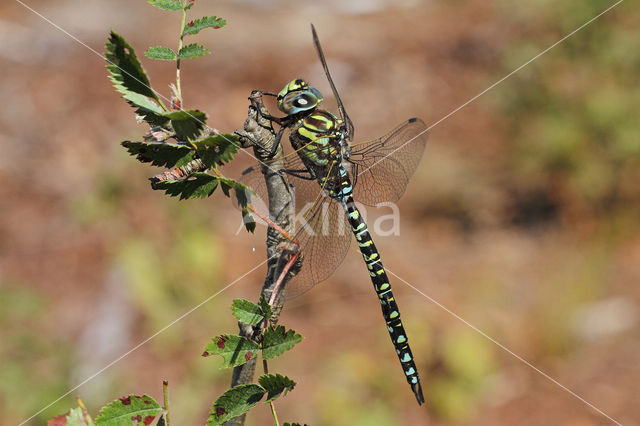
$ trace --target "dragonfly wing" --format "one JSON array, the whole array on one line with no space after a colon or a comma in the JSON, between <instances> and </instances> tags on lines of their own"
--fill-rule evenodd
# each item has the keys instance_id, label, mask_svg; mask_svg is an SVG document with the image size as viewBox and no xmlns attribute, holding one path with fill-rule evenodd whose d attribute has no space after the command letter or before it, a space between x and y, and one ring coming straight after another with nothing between
<instances>
[{"instance_id":1,"label":"dragonfly wing","mask_svg":"<svg viewBox=\"0 0 640 426\"><path fill-rule=\"evenodd\" d=\"M314 44L324 71L337 103L341 118L345 124L349 139L354 137L354 127L351 120L348 115L330 73L317 33L313 24L311 25Z\"/></svg>"},{"instance_id":2,"label":"dragonfly wing","mask_svg":"<svg viewBox=\"0 0 640 426\"><path fill-rule=\"evenodd\" d=\"M354 196L356 200L368 205L374 206L382 202L397 202L404 193L409 180L416 170L425 148L428 137L427 125L421 120L413 117L402 124L383 137L371 141L352 144L352 150L349 161L353 165L351 172L355 183L354 188Z\"/></svg>"},{"instance_id":3,"label":"dragonfly wing","mask_svg":"<svg viewBox=\"0 0 640 426\"><path fill-rule=\"evenodd\" d=\"M302 175L306 173L306 167L297 154L293 152L276 161L266 161L261 164L256 164L244 170L241 175L237 180L243 183L251 189L254 193L249 193L250 203L253 208L257 210L260 215L269 216L269 201L267 185L265 179L265 171L268 179L274 178L283 179L286 174L289 181L289 186L291 187L297 181L302 181L305 185L319 187L315 182L306 182L302 179L298 179L286 172L289 171L297 172L296 174ZM291 197L294 197L294 190L290 188ZM260 222L260 218L256 219Z\"/></svg>"},{"instance_id":4,"label":"dragonfly wing","mask_svg":"<svg viewBox=\"0 0 640 426\"><path fill-rule=\"evenodd\" d=\"M286 173L292 189L291 193L295 208L295 237L299 244L302 259L302 267L298 274L289 281L286 288L286 299L299 296L330 276L340 264L346 255L351 239L351 231L348 226L342 205L325 194L316 180L308 180L297 177L300 170L304 170L304 165L297 155L288 157L283 170L281 165L279 170L271 169L279 173ZM260 165L245 170L239 180L254 190L256 194L251 197L251 206L264 216L269 217L267 189ZM256 216L257 223L263 222Z\"/></svg>"},{"instance_id":5,"label":"dragonfly wing","mask_svg":"<svg viewBox=\"0 0 640 426\"><path fill-rule=\"evenodd\" d=\"M325 196L313 203L296 210L296 238L299 242L303 258L302 269L287 285L285 298L289 299L299 296L314 286L330 277L345 258L352 238L351 231L347 222L343 207L338 201ZM320 187L316 184L316 194ZM296 194L296 204L300 201Z\"/></svg>"}]
</instances>

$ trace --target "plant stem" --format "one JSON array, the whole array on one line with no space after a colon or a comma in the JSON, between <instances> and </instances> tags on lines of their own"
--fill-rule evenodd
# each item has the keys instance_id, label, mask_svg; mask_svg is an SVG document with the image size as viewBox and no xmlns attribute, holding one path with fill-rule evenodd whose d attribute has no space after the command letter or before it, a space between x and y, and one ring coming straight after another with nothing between
<instances>
[{"instance_id":1,"label":"plant stem","mask_svg":"<svg viewBox=\"0 0 640 426\"><path fill-rule=\"evenodd\" d=\"M272 168L262 167L268 194L269 215L278 227L289 235L293 235L294 229L294 206L291 190L286 176L272 171L284 168L284 156L281 145L272 156L255 147L250 139L241 137L246 134L263 146L272 147L275 140L275 134L269 120L264 117L268 112L259 99L255 101L252 94L252 104L243 130L237 132L243 147L254 146L254 155L262 161L268 160ZM283 271L285 251L278 248L288 241L281 232L270 226L267 232L267 246L268 270L261 293L266 300L270 300L277 282ZM231 387L252 383L256 364L256 358L240 366L234 368ZM255 328L239 323L240 335L252 339L258 338L263 331L262 327ZM277 297L272 306L273 315L269 323L276 324L284 303L284 297ZM224 426L239 426L244 425L246 414L226 422ZM277 426L279 424L272 405L272 411ZM262 110L262 115L256 113L258 109ZM288 273L285 279L289 279Z\"/></svg>"},{"instance_id":2,"label":"plant stem","mask_svg":"<svg viewBox=\"0 0 640 426\"><path fill-rule=\"evenodd\" d=\"M275 425L278 426L279 426L279 422L278 419L273 402L270 402L269 404L271 408L271 410Z\"/></svg>"},{"instance_id":3,"label":"plant stem","mask_svg":"<svg viewBox=\"0 0 640 426\"><path fill-rule=\"evenodd\" d=\"M168 381L164 380L166 381L163 381L163 388L164 408L164 412L165 422L166 426L171 426L171 424L169 406L168 382Z\"/></svg>"},{"instance_id":4,"label":"plant stem","mask_svg":"<svg viewBox=\"0 0 640 426\"><path fill-rule=\"evenodd\" d=\"M273 401L269 402L269 403L271 410L273 419L276 426L279 426L279 423L277 415ZM269 373L267 360L263 360L263 369L265 374Z\"/></svg>"},{"instance_id":5,"label":"plant stem","mask_svg":"<svg viewBox=\"0 0 640 426\"><path fill-rule=\"evenodd\" d=\"M178 57L176 63L177 64L176 79L176 95L179 101L180 107L182 107L182 103L181 80L180 76L181 68L181 60L179 56ZM186 16L185 3L181 2L183 7L182 12L180 31L180 36L178 44L178 49L177 54L179 54L183 46L184 31L186 20Z\"/></svg>"},{"instance_id":6,"label":"plant stem","mask_svg":"<svg viewBox=\"0 0 640 426\"><path fill-rule=\"evenodd\" d=\"M85 406L83 402L80 398L76 398L76 400L83 413L84 418L87 425L91 426L95 425Z\"/></svg>"}]
</instances>

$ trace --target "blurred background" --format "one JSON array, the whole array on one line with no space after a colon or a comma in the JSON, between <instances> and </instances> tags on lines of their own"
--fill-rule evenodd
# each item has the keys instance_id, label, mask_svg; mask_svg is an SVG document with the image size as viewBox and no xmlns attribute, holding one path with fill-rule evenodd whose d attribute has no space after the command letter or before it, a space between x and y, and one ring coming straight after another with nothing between
<instances>
[{"instance_id":1,"label":"blurred background","mask_svg":"<svg viewBox=\"0 0 640 426\"><path fill-rule=\"evenodd\" d=\"M612 422L441 308L446 307L623 424L640 424L640 203L640 85L639 7L626 1L465 108L435 126L420 166L400 204L400 236L375 238L388 268L439 303L442 307L391 277L425 388L427 407L418 407L400 369L364 267L355 247L330 280L286 305L281 322L305 336L303 342L269 367L299 381L295 391L277 403L280 420L320 425L598 425ZM264 229L254 236L239 231L240 216L219 192L210 199L182 202L151 190L146 178L160 172L129 157L118 142L139 139L146 128L135 123L133 110L113 91L101 58L13 0L0 3L0 179L0 424L17 424L264 260ZM311 42L310 21L316 25L337 85L356 128L356 141L377 137L409 117L417 116L432 124L609 6L613 1L352 0L345 1L198 1L189 16L217 15L228 19L228 27L196 36L214 54L183 63L184 106L208 112L210 125L227 132L242 127L251 89L278 91L292 78L304 77L326 94L328 107L334 104ZM162 379L169 380L174 425L203 424L213 401L229 386L231 371L219 369L220 360L199 356L211 337L238 330L229 308L232 298L256 299L265 274L258 269L29 422L36 426L74 406L79 395L93 414L106 402L129 393L149 394L161 400ZM29 0L27 4L101 54L110 29L122 34L135 48L156 88L166 96L176 73L171 63L147 60L142 54L150 45L177 46L179 15L154 9L141 0ZM247 425L270 424L268 407L261 405L250 413ZM238 154L235 168L252 164L250 156Z\"/></svg>"}]
</instances>

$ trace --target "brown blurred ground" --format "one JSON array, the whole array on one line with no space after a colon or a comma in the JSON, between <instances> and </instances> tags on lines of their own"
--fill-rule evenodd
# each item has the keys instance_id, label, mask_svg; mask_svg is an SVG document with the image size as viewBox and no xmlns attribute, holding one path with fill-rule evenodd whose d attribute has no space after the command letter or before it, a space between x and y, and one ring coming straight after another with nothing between
<instances>
[{"instance_id":1,"label":"brown blurred ground","mask_svg":"<svg viewBox=\"0 0 640 426\"><path fill-rule=\"evenodd\" d=\"M103 60L17 3L10 1L0 4L0 138L1 218L0 223L0 424L13 424L22 420L263 260L263 236L235 235L239 216L219 193L205 201L178 202L150 189L145 178L157 172L128 158L119 141L138 138L144 129L108 83ZM575 189L565 168L551 174L513 136L538 133L535 120L555 98L570 109L585 103L584 92L604 83L625 102L621 114L638 114L637 92L621 74L598 74L599 61L585 69L580 52L599 40L578 32L574 48L549 52L509 84L500 86L433 128L423 162L401 203L401 236L376 238L389 269L625 425L639 424L640 236L638 232L637 162L614 167L608 181L616 194L593 202L589 190L601 181ZM184 105L207 111L210 125L227 132L242 126L251 89L278 91L289 79L300 76L329 92L311 44L309 22L316 24L338 87L356 127L356 139L374 138L412 115L432 124L594 15L571 14L573 4L555 8L551 2L359 1L341 7L339 2L198 2L191 16L218 15L230 21L226 28L197 36L214 54L184 65ZM305 336L304 342L271 367L298 380L298 387L278 404L280 420L322 424L597 425L611 422L402 283L392 278L425 386L428 408L418 408L398 368L361 261L353 251L329 282L290 302L281 321ZM264 273L261 268L72 394L83 398L93 414L105 402L128 393L161 395L161 380L170 380L175 424L202 424L212 401L227 388L231 373L217 370L219 361L198 356L210 337L236 330L227 306L236 297L255 299ZM150 45L175 45L177 18L149 7L142 1L32 1L29 5L100 53L110 28L121 34L141 53ZM628 2L592 25L633 30L638 11ZM171 65L142 59L156 89L164 90L175 75ZM549 72L555 84L540 102L504 108L532 95L526 91ZM35 425L67 410L74 402L68 397L38 417ZM247 424L269 424L267 408L258 408ZM570 170L599 177L588 159ZM602 125L603 141L620 125L615 119ZM591 2L594 10L603 10L611 3ZM603 41L603 53L621 48ZM574 125L581 130L593 124L588 120ZM600 158L614 157L605 145ZM249 156L238 155L238 161L249 165ZM638 131L625 136L638 143Z\"/></svg>"}]
</instances>

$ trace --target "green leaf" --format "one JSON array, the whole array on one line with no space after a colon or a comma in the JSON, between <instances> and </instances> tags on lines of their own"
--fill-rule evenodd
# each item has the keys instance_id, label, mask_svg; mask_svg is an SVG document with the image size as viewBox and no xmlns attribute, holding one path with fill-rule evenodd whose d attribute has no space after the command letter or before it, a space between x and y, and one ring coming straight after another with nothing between
<instances>
[{"instance_id":1,"label":"green leaf","mask_svg":"<svg viewBox=\"0 0 640 426\"><path fill-rule=\"evenodd\" d=\"M164 109L157 94L151 89L149 79L136 56L133 48L118 34L111 32L106 47L105 58L108 63L109 78L118 92L122 95L129 104L136 108L136 114L140 116L151 125L163 125L169 120L161 115Z\"/></svg>"},{"instance_id":2,"label":"green leaf","mask_svg":"<svg viewBox=\"0 0 640 426\"><path fill-rule=\"evenodd\" d=\"M225 196L230 197L230 193L231 189L233 189L236 182L236 181L230 178L221 177L219 179L221 186L222 189Z\"/></svg>"},{"instance_id":3,"label":"green leaf","mask_svg":"<svg viewBox=\"0 0 640 426\"><path fill-rule=\"evenodd\" d=\"M179 196L181 200L195 198L204 198L213 194L219 183L220 179L205 172L197 172L183 180L179 180L157 181L152 183L152 188L158 190L164 190L167 195L174 196Z\"/></svg>"},{"instance_id":4,"label":"green leaf","mask_svg":"<svg viewBox=\"0 0 640 426\"><path fill-rule=\"evenodd\" d=\"M72 409L66 413L55 417L47 421L47 425L56 426L88 426L83 416L82 408L78 408Z\"/></svg>"},{"instance_id":5,"label":"green leaf","mask_svg":"<svg viewBox=\"0 0 640 426\"><path fill-rule=\"evenodd\" d=\"M132 92L127 93L122 93L123 98L131 105L138 108L135 114L142 116L145 121L152 125L164 125L168 120L162 116L165 112L159 104L143 95Z\"/></svg>"},{"instance_id":6,"label":"green leaf","mask_svg":"<svg viewBox=\"0 0 640 426\"><path fill-rule=\"evenodd\" d=\"M276 357L289 350L302 340L302 336L296 333L292 330L285 331L285 326L277 326L276 328L270 327L265 331L262 347L263 353L263 359L267 360Z\"/></svg>"},{"instance_id":7,"label":"green leaf","mask_svg":"<svg viewBox=\"0 0 640 426\"><path fill-rule=\"evenodd\" d=\"M206 166L210 168L230 162L238 151L239 147L239 141L237 135L231 134L218 134L220 135L210 136L200 140L193 141L198 156Z\"/></svg>"},{"instance_id":8,"label":"green leaf","mask_svg":"<svg viewBox=\"0 0 640 426\"><path fill-rule=\"evenodd\" d=\"M251 233L254 233L256 228L256 222L254 217L252 213L249 209L245 208L242 208L241 213L242 213L243 223L244 224L247 231Z\"/></svg>"},{"instance_id":9,"label":"green leaf","mask_svg":"<svg viewBox=\"0 0 640 426\"><path fill-rule=\"evenodd\" d=\"M127 43L123 37L112 31L109 40L106 44L107 51L104 56L109 63L107 67L111 75L114 80L114 84L119 84L126 90L152 98L159 101L155 92L151 89L149 80L136 55L132 46Z\"/></svg>"},{"instance_id":10,"label":"green leaf","mask_svg":"<svg viewBox=\"0 0 640 426\"><path fill-rule=\"evenodd\" d=\"M296 386L296 382L289 378L280 374L265 374L260 377L259 380L260 385L267 391L267 400L264 402L270 402L278 398L284 392L284 396Z\"/></svg>"},{"instance_id":11,"label":"green leaf","mask_svg":"<svg viewBox=\"0 0 640 426\"><path fill-rule=\"evenodd\" d=\"M161 406L151 397L147 395L141 396L137 396L132 394L114 401L102 408L98 416L95 421L96 426L117 426L133 424L135 420L139 423L149 425L162 410Z\"/></svg>"},{"instance_id":12,"label":"green leaf","mask_svg":"<svg viewBox=\"0 0 640 426\"><path fill-rule=\"evenodd\" d=\"M221 425L231 419L240 416L248 411L260 401L266 392L262 387L256 384L245 384L236 386L228 390L216 400L212 408L207 422L207 426Z\"/></svg>"},{"instance_id":13,"label":"green leaf","mask_svg":"<svg viewBox=\"0 0 640 426\"><path fill-rule=\"evenodd\" d=\"M170 120L173 128L176 133L176 139L183 141L194 139L200 135L206 124L207 117L206 113L196 110L181 110L177 111L173 111L165 113L164 116Z\"/></svg>"},{"instance_id":14,"label":"green leaf","mask_svg":"<svg viewBox=\"0 0 640 426\"><path fill-rule=\"evenodd\" d=\"M232 303L231 309L234 315L240 322L251 325L257 325L264 319L261 308L257 305L249 301L241 299L235 299Z\"/></svg>"},{"instance_id":15,"label":"green leaf","mask_svg":"<svg viewBox=\"0 0 640 426\"><path fill-rule=\"evenodd\" d=\"M251 195L255 194L252 189L240 182L235 181L234 186L234 190L239 207L240 206L243 218L243 222L247 231L253 233L256 227L256 221L249 207Z\"/></svg>"},{"instance_id":16,"label":"green leaf","mask_svg":"<svg viewBox=\"0 0 640 426\"><path fill-rule=\"evenodd\" d=\"M257 356L257 353L260 348L258 344L238 335L222 335L213 339L206 347L202 356L219 355L223 357L223 364L221 368L233 367L244 364Z\"/></svg>"},{"instance_id":17,"label":"green leaf","mask_svg":"<svg viewBox=\"0 0 640 426\"><path fill-rule=\"evenodd\" d=\"M259 303L261 308L262 313L265 318L267 321L272 317L273 313L271 307L266 299L263 295L261 295Z\"/></svg>"},{"instance_id":18,"label":"green leaf","mask_svg":"<svg viewBox=\"0 0 640 426\"><path fill-rule=\"evenodd\" d=\"M178 54L178 58L183 59L188 59L200 57L204 56L211 53L210 51L203 46L195 43L183 47Z\"/></svg>"},{"instance_id":19,"label":"green leaf","mask_svg":"<svg viewBox=\"0 0 640 426\"><path fill-rule=\"evenodd\" d=\"M226 25L226 20L215 16L210 17L204 17L190 22L186 24L183 31L183 35L192 35L196 34L202 30L206 28L212 28L217 29L222 27Z\"/></svg>"},{"instance_id":20,"label":"green leaf","mask_svg":"<svg viewBox=\"0 0 640 426\"><path fill-rule=\"evenodd\" d=\"M144 54L148 57L152 59L165 60L176 60L177 56L173 50L167 47L159 46L155 46L157 47L152 47L147 50Z\"/></svg>"},{"instance_id":21,"label":"green leaf","mask_svg":"<svg viewBox=\"0 0 640 426\"><path fill-rule=\"evenodd\" d=\"M176 11L183 10L179 0L148 0L148 3L160 9L170 11Z\"/></svg>"},{"instance_id":22,"label":"green leaf","mask_svg":"<svg viewBox=\"0 0 640 426\"><path fill-rule=\"evenodd\" d=\"M67 415L65 419L66 423L66 426L87 426L87 422L85 418L83 413L82 408L78 407L77 408L71 409Z\"/></svg>"},{"instance_id":23,"label":"green leaf","mask_svg":"<svg viewBox=\"0 0 640 426\"><path fill-rule=\"evenodd\" d=\"M171 143L159 142L123 141L122 144L131 155L136 155L138 160L142 162L149 162L154 166L165 167L169 168L174 167L179 167L189 162L193 157L194 151L191 147L184 145Z\"/></svg>"}]
</instances>

